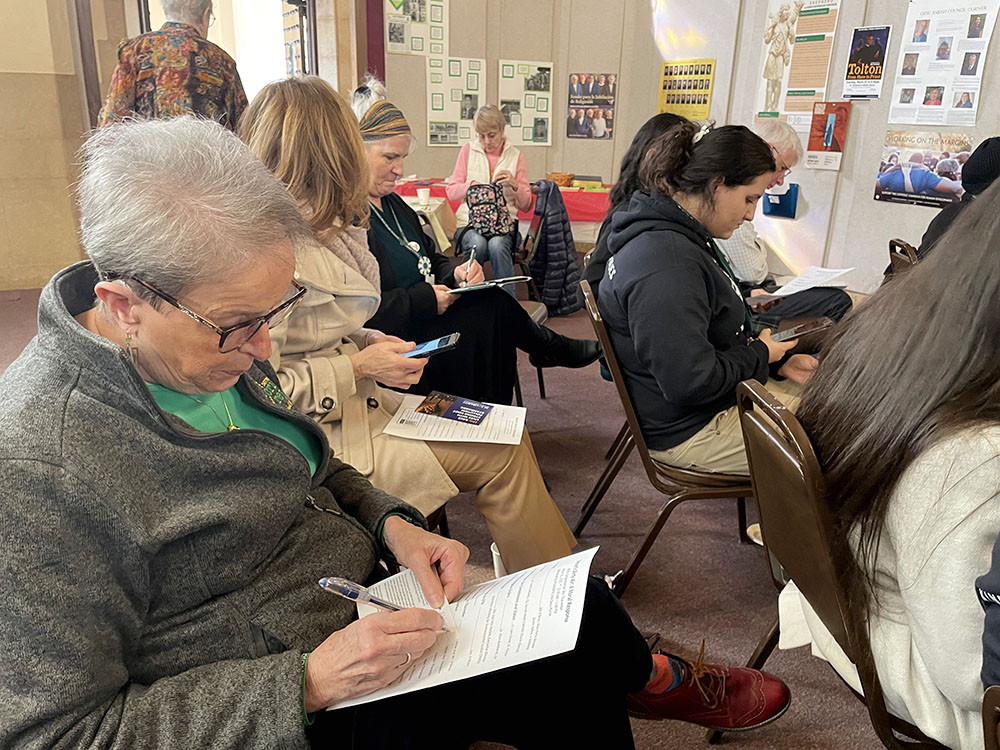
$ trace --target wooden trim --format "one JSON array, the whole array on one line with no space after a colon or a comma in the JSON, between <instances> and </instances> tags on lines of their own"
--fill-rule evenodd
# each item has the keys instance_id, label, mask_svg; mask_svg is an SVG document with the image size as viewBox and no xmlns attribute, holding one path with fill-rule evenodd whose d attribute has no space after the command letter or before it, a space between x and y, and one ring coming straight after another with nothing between
<instances>
[{"instance_id":1,"label":"wooden trim","mask_svg":"<svg viewBox=\"0 0 1000 750\"><path fill-rule=\"evenodd\" d=\"M90 0L75 0L77 29L80 46L81 64L89 123L91 128L96 128L99 114L102 104L102 95L97 68L95 44Z\"/></svg>"},{"instance_id":2,"label":"wooden trim","mask_svg":"<svg viewBox=\"0 0 1000 750\"><path fill-rule=\"evenodd\" d=\"M151 20L148 0L137 0L138 4L139 15L140 33L148 33L151 29Z\"/></svg>"}]
</instances>

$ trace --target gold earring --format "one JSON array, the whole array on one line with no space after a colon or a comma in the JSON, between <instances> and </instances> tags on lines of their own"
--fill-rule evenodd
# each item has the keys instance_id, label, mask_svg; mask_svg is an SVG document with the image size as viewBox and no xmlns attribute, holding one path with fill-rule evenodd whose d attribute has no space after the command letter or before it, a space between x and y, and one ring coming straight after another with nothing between
<instances>
[{"instance_id":1,"label":"gold earring","mask_svg":"<svg viewBox=\"0 0 1000 750\"><path fill-rule=\"evenodd\" d=\"M138 347L133 345L133 341L131 332L127 330L125 338L125 350L133 366L138 366Z\"/></svg>"}]
</instances>

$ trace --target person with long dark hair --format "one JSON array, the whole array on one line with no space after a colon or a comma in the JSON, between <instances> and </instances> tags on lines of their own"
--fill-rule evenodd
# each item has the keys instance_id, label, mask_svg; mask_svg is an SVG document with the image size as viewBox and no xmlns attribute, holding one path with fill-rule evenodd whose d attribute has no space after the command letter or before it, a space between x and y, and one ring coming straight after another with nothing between
<instances>
[{"instance_id":1,"label":"person with long dark hair","mask_svg":"<svg viewBox=\"0 0 1000 750\"><path fill-rule=\"evenodd\" d=\"M889 709L947 747L983 747L981 665L983 616L975 591L975 578L989 570L992 546L1000 533L1000 312L1000 269L995 260L1000 234L1000 185L994 185L971 204L941 239L942 246L961 248L961 252L935 253L879 291L840 326L825 346L820 367L804 392L798 416L815 445L828 488L827 502L834 524L834 562L848 592L848 623L856 633L870 635L870 652L860 656L877 670ZM847 658L835 649L827 655L835 666ZM814 639L822 644L825 634L814 630Z\"/></svg>"},{"instance_id":2,"label":"person with long dark hair","mask_svg":"<svg viewBox=\"0 0 1000 750\"><path fill-rule=\"evenodd\" d=\"M614 219L608 245L612 256L607 265L598 302L635 406L644 436L655 460L678 467L729 473L749 473L736 407L735 388L740 381L753 378L768 385L777 397L793 408L798 402L797 386L768 380L772 364L777 368L796 341L773 342L767 329L752 339L750 313L730 266L713 238L728 238L741 222L753 216L757 203L777 169L770 145L742 125L712 129L684 121L654 139L642 160L638 175L644 189L633 194L628 208ZM776 373L801 384L811 375L817 361L806 354L789 356Z\"/></svg>"},{"instance_id":3,"label":"person with long dark hair","mask_svg":"<svg viewBox=\"0 0 1000 750\"><path fill-rule=\"evenodd\" d=\"M674 126L687 120L681 116L670 113L660 113L647 120L637 132L621 162L619 176L609 195L610 207L600 229L595 247L582 274L583 279L588 281L595 295L599 295L599 286L604 274L605 267L611 255L607 243L611 228L612 219L617 212L626 209L633 193L641 188L638 173L642 159L651 142L658 136Z\"/></svg>"}]
</instances>

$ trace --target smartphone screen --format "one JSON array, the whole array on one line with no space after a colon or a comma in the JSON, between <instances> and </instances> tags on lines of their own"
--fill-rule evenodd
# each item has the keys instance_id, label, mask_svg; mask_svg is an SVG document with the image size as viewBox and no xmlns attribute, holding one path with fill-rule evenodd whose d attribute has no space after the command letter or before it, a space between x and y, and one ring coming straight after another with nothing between
<instances>
[{"instance_id":1,"label":"smartphone screen","mask_svg":"<svg viewBox=\"0 0 1000 750\"><path fill-rule=\"evenodd\" d=\"M823 330L833 325L833 321L827 317L812 321L808 321L771 335L771 340L775 342L787 341L809 333Z\"/></svg>"},{"instance_id":2,"label":"smartphone screen","mask_svg":"<svg viewBox=\"0 0 1000 750\"><path fill-rule=\"evenodd\" d=\"M417 345L412 351L402 354L406 357L428 357L454 348L460 336L458 333L454 333L423 343Z\"/></svg>"}]
</instances>

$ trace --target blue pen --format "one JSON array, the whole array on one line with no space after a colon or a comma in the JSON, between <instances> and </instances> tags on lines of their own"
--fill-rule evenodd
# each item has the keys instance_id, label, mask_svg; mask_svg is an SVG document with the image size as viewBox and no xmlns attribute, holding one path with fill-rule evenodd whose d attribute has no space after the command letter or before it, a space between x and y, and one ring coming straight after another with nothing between
<instances>
[{"instance_id":1,"label":"blue pen","mask_svg":"<svg viewBox=\"0 0 1000 750\"><path fill-rule=\"evenodd\" d=\"M367 604L386 611L399 611L404 608L372 595L366 587L343 578L335 577L325 577L319 580L319 584L324 590L350 600Z\"/></svg>"}]
</instances>

